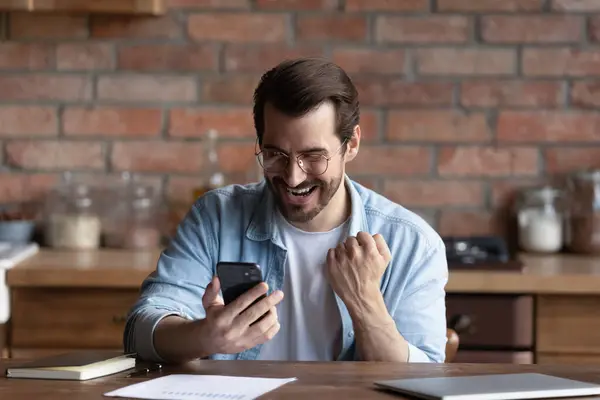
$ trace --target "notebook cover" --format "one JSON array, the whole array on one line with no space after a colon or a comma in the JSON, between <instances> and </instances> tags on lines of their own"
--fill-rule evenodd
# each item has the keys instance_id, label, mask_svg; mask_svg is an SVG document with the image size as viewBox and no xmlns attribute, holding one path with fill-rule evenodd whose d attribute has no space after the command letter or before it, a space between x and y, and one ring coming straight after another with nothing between
<instances>
[{"instance_id":1,"label":"notebook cover","mask_svg":"<svg viewBox=\"0 0 600 400\"><path fill-rule=\"evenodd\" d=\"M16 365L11 366L10 369L26 369L45 368L68 367L84 367L95 363L107 361L113 358L121 357L125 355L125 353L117 351L80 351L78 352L70 352L42 358ZM130 357L135 357L135 354L127 354Z\"/></svg>"}]
</instances>

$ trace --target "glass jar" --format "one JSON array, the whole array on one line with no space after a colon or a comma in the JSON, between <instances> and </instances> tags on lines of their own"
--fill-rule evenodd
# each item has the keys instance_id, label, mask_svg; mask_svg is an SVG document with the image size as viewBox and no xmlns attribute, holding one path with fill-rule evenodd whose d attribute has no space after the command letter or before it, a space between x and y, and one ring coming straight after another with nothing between
<instances>
[{"instance_id":1,"label":"glass jar","mask_svg":"<svg viewBox=\"0 0 600 400\"><path fill-rule=\"evenodd\" d=\"M567 180L569 195L569 216L567 234L567 247L571 252L583 254L600 254L600 170L579 171L571 175Z\"/></svg>"},{"instance_id":2,"label":"glass jar","mask_svg":"<svg viewBox=\"0 0 600 400\"><path fill-rule=\"evenodd\" d=\"M152 187L139 184L134 184L119 195L118 206L111 210L107 217L108 224L111 228L106 230L105 242L108 247L131 249L150 249L159 247L162 240L161 223L162 213L157 201Z\"/></svg>"},{"instance_id":3,"label":"glass jar","mask_svg":"<svg viewBox=\"0 0 600 400\"><path fill-rule=\"evenodd\" d=\"M96 249L100 247L101 231L101 221L98 208L91 189L88 185L81 183L73 183L67 181L51 194L46 223L45 240L50 247L64 249L83 250Z\"/></svg>"},{"instance_id":4,"label":"glass jar","mask_svg":"<svg viewBox=\"0 0 600 400\"><path fill-rule=\"evenodd\" d=\"M522 251L534 253L555 253L560 251L564 244L564 223L565 219L564 198L564 193L559 189L549 186L541 187L523 190L517 203L518 244Z\"/></svg>"},{"instance_id":5,"label":"glass jar","mask_svg":"<svg viewBox=\"0 0 600 400\"><path fill-rule=\"evenodd\" d=\"M207 133L206 142L204 146L203 169L203 174L204 176L203 183L198 186L193 188L193 194L192 203L207 192L221 187L225 185L225 178L220 168L217 144L218 138L219 136L217 131L211 128Z\"/></svg>"}]
</instances>

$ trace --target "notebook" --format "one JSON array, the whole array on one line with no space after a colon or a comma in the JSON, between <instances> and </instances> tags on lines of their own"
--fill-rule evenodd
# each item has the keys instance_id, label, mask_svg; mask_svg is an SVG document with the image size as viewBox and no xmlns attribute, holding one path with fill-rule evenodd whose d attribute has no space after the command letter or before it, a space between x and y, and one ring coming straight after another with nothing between
<instances>
[{"instance_id":1,"label":"notebook","mask_svg":"<svg viewBox=\"0 0 600 400\"><path fill-rule=\"evenodd\" d=\"M562 378L544 374L534 373L523 373L519 374L499 374L451 377L416 378L381 381L375 382L375 386L422 399L437 400L503 400L526 399L572 397L595 395L600 394L600 385Z\"/></svg>"},{"instance_id":2,"label":"notebook","mask_svg":"<svg viewBox=\"0 0 600 400\"><path fill-rule=\"evenodd\" d=\"M53 379L64 380L86 380L117 373L134 368L136 364L136 359L134 354L123 354L122 352L110 351L81 351L61 354L43 358L7 368L6 377L13 378Z\"/></svg>"}]
</instances>

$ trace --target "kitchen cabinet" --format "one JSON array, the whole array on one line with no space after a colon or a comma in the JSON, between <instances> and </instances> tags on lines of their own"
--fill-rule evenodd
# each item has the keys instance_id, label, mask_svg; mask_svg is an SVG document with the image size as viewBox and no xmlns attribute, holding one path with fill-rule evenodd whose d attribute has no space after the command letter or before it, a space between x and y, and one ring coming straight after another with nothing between
<instances>
[{"instance_id":1,"label":"kitchen cabinet","mask_svg":"<svg viewBox=\"0 0 600 400\"><path fill-rule=\"evenodd\" d=\"M166 5L166 0L0 0L0 11L18 11L41 12L74 12L97 13L154 15L160 15L165 13Z\"/></svg>"},{"instance_id":2,"label":"kitchen cabinet","mask_svg":"<svg viewBox=\"0 0 600 400\"><path fill-rule=\"evenodd\" d=\"M557 255L544 257L523 257L524 271L451 270L446 288L448 319L460 314L470 319L469 329L461 334L461 344L454 362L504 362L517 364L550 363L591 364L600 362L600 258ZM154 270L160 251L128 251L102 249L97 251L75 252L42 249L38 254L7 271L6 280L11 292L10 322L5 328L10 356L33 358L68 351L84 349L122 349L122 338L126 315L139 294L139 284ZM2 342L2 328L0 324L0 346Z\"/></svg>"}]
</instances>

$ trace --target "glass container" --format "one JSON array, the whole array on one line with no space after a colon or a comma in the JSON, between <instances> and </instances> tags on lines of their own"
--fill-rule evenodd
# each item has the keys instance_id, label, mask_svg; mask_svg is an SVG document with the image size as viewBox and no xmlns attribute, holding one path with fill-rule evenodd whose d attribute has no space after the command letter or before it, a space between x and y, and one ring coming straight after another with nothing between
<instances>
[{"instance_id":1,"label":"glass container","mask_svg":"<svg viewBox=\"0 0 600 400\"><path fill-rule=\"evenodd\" d=\"M560 189L549 186L544 186L540 187L526 189L522 191L516 204L517 209L518 242L521 250L526 252L537 253L554 253L558 252L563 248L564 242L565 207L564 194Z\"/></svg>"},{"instance_id":2,"label":"glass container","mask_svg":"<svg viewBox=\"0 0 600 400\"><path fill-rule=\"evenodd\" d=\"M83 250L100 248L101 232L101 224L100 211L91 187L83 183L76 183L70 180L70 175L65 174L61 185L50 195L46 210L45 240L50 247L64 249Z\"/></svg>"},{"instance_id":3,"label":"glass container","mask_svg":"<svg viewBox=\"0 0 600 400\"><path fill-rule=\"evenodd\" d=\"M567 247L569 251L581 254L600 254L600 170L578 171L568 177L567 184L569 195L569 214L567 234Z\"/></svg>"},{"instance_id":4,"label":"glass container","mask_svg":"<svg viewBox=\"0 0 600 400\"><path fill-rule=\"evenodd\" d=\"M150 249L159 247L162 240L161 222L162 214L159 204L155 195L153 187L129 181L127 186L118 188L116 197L117 205L106 214L107 226L111 228L105 230L105 243L107 247L131 249Z\"/></svg>"},{"instance_id":5,"label":"glass container","mask_svg":"<svg viewBox=\"0 0 600 400\"><path fill-rule=\"evenodd\" d=\"M202 175L204 176L203 183L193 189L193 197L192 202L194 202L201 196L207 192L225 185L225 179L224 174L220 171L218 152L217 146L218 134L216 130L212 129L207 132L206 143L204 149L204 166Z\"/></svg>"}]
</instances>

